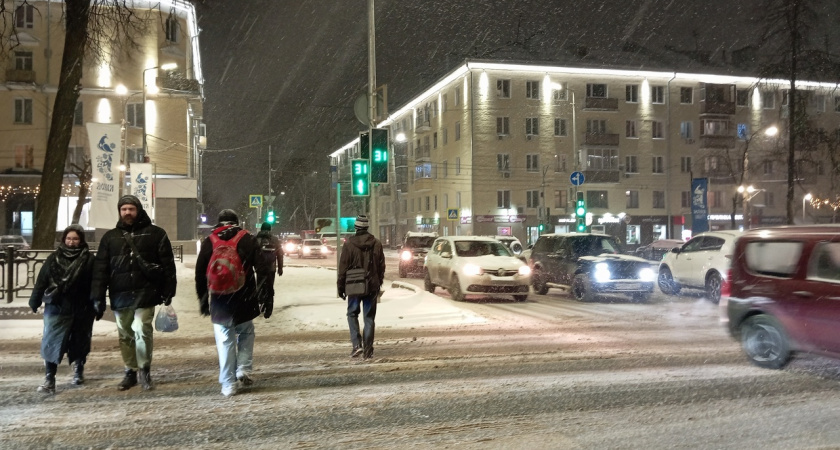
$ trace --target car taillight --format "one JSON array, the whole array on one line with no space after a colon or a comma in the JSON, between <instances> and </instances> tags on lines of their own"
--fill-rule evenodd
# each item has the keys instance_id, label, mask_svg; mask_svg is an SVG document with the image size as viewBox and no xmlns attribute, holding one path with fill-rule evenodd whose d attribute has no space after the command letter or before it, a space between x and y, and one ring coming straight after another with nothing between
<instances>
[{"instance_id":1,"label":"car taillight","mask_svg":"<svg viewBox=\"0 0 840 450\"><path fill-rule=\"evenodd\" d=\"M721 297L729 297L731 293L732 268L727 271L726 277L721 284Z\"/></svg>"}]
</instances>

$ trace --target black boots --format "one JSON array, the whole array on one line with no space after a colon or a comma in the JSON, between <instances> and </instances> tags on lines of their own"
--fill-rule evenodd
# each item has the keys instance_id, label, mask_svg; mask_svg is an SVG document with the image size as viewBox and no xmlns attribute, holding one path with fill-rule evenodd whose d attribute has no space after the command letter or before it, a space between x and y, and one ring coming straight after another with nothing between
<instances>
[{"instance_id":1,"label":"black boots","mask_svg":"<svg viewBox=\"0 0 840 450\"><path fill-rule=\"evenodd\" d=\"M139 369L139 374L140 382L144 391L145 389L146 391L154 389L150 375L150 369L148 367Z\"/></svg>"},{"instance_id":2,"label":"black boots","mask_svg":"<svg viewBox=\"0 0 840 450\"><path fill-rule=\"evenodd\" d=\"M45 372L46 374L44 383L37 388L38 393L51 394L55 394L55 377L57 370L57 364L45 362Z\"/></svg>"},{"instance_id":3,"label":"black boots","mask_svg":"<svg viewBox=\"0 0 840 450\"><path fill-rule=\"evenodd\" d=\"M137 379L137 371L130 369L125 369L125 375L123 379L118 386L118 390L123 391L128 389L136 385L138 380Z\"/></svg>"},{"instance_id":4,"label":"black boots","mask_svg":"<svg viewBox=\"0 0 840 450\"><path fill-rule=\"evenodd\" d=\"M79 361L78 361L73 364L73 369L74 373L73 377L72 384L77 385L82 385L84 382L84 363Z\"/></svg>"}]
</instances>

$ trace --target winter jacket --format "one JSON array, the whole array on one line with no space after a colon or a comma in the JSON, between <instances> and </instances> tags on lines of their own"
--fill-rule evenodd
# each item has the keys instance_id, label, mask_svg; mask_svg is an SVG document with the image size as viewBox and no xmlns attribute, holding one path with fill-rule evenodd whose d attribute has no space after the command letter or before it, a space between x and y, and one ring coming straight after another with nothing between
<instances>
[{"instance_id":1,"label":"winter jacket","mask_svg":"<svg viewBox=\"0 0 840 450\"><path fill-rule=\"evenodd\" d=\"M337 284L339 293L344 293L345 287L346 273L348 269L363 267L363 252L370 252L370 257L367 284L369 293L378 292L384 280L385 268L385 259L382 245L379 240L365 230L358 230L356 235L349 237L343 245L339 265Z\"/></svg>"},{"instance_id":2,"label":"winter jacket","mask_svg":"<svg viewBox=\"0 0 840 450\"><path fill-rule=\"evenodd\" d=\"M56 258L58 250L47 257L39 272L31 295L29 305L37 307L44 303L44 315L81 315L93 317L94 310L93 305L90 301L92 277L94 266L94 254L86 253L77 257L83 258L82 266L77 277L66 286L58 288L51 286L50 275L59 263ZM44 295L48 288L56 293L50 295Z\"/></svg>"},{"instance_id":3,"label":"winter jacket","mask_svg":"<svg viewBox=\"0 0 840 450\"><path fill-rule=\"evenodd\" d=\"M195 276L196 292L201 303L209 300L209 308L212 323L232 327L253 319L260 314L259 298L260 294L257 287L258 280L266 279L273 274L273 270L262 257L262 250L254 236L246 232L237 245L237 252L242 262L246 275L245 285L239 290L231 294L210 294L208 298L207 270L213 250L212 240L208 238L203 241L196 262ZM242 229L237 226L233 226L222 231L217 235L223 240L230 240Z\"/></svg>"},{"instance_id":4,"label":"winter jacket","mask_svg":"<svg viewBox=\"0 0 840 450\"><path fill-rule=\"evenodd\" d=\"M166 233L163 229L152 224L147 212L141 209L133 225L127 225L120 221L115 228L105 233L100 242L95 260L92 293L93 301L104 300L107 288L109 294L111 309L118 310L129 308L147 308L163 303L164 299L174 297L176 290L176 270L171 243ZM124 235L132 238L141 257L148 263L160 264L162 270L159 279L149 279L131 255L132 251Z\"/></svg>"},{"instance_id":5,"label":"winter jacket","mask_svg":"<svg viewBox=\"0 0 840 450\"><path fill-rule=\"evenodd\" d=\"M270 233L270 231L259 231L255 237L258 243L261 247L263 251L263 257L269 262L272 267L272 270L277 270L277 274L282 276L284 261L284 252L278 238Z\"/></svg>"}]
</instances>

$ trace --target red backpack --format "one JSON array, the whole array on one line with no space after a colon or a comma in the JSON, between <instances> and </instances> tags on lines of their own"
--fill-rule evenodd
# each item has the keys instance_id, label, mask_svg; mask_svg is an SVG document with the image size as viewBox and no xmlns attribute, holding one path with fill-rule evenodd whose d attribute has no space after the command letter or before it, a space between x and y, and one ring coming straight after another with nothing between
<instances>
[{"instance_id":1,"label":"red backpack","mask_svg":"<svg viewBox=\"0 0 840 450\"><path fill-rule=\"evenodd\" d=\"M231 227L226 225L215 230L209 235L213 248L206 273L209 291L213 294L231 294L241 289L245 285L246 276L242 261L237 251L237 245L242 236L246 235L248 231L240 230L231 240L223 240L217 234Z\"/></svg>"}]
</instances>

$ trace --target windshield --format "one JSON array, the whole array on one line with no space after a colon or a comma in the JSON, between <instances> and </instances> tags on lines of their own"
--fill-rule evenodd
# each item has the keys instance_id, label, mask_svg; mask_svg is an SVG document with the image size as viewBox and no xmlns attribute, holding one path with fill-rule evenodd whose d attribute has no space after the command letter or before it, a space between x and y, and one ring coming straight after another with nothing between
<instances>
[{"instance_id":1,"label":"windshield","mask_svg":"<svg viewBox=\"0 0 840 450\"><path fill-rule=\"evenodd\" d=\"M311 246L319 246L321 245L321 241L317 240L308 239L304 241L304 245Z\"/></svg>"},{"instance_id":2,"label":"windshield","mask_svg":"<svg viewBox=\"0 0 840 450\"><path fill-rule=\"evenodd\" d=\"M498 256L512 256L508 248L499 242L483 241L454 241L456 255L464 257L473 257L489 255Z\"/></svg>"},{"instance_id":3,"label":"windshield","mask_svg":"<svg viewBox=\"0 0 840 450\"><path fill-rule=\"evenodd\" d=\"M611 254L621 254L622 252L621 247L615 239L616 238L599 236L589 236L582 239L573 239L574 253L580 256L597 256L604 253Z\"/></svg>"},{"instance_id":4,"label":"windshield","mask_svg":"<svg viewBox=\"0 0 840 450\"><path fill-rule=\"evenodd\" d=\"M406 238L404 247L413 248L431 248L436 237L432 236L414 236Z\"/></svg>"}]
</instances>

